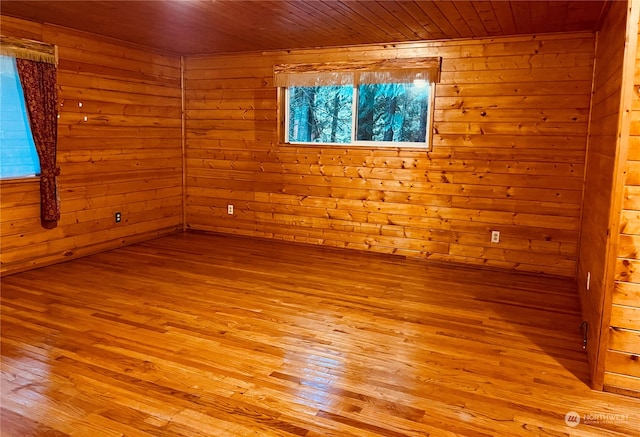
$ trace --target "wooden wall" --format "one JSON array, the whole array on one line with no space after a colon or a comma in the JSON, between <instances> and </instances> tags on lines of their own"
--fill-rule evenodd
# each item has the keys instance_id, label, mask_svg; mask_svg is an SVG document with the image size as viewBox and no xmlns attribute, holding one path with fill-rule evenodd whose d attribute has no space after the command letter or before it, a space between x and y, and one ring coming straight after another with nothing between
<instances>
[{"instance_id":1,"label":"wooden wall","mask_svg":"<svg viewBox=\"0 0 640 437\"><path fill-rule=\"evenodd\" d=\"M580 294L583 318L588 324L588 344L587 351L592 372L591 377L593 383L601 389L604 364L602 360L601 325L603 318L604 301L607 294L607 253L611 240L611 208L614 191L614 174L618 149L618 140L627 12L626 2L613 2L602 28L597 37L597 50L595 62L594 90L587 158L582 226L578 271L578 288ZM589 290L587 290L587 277L590 272Z\"/></svg>"},{"instance_id":2,"label":"wooden wall","mask_svg":"<svg viewBox=\"0 0 640 437\"><path fill-rule=\"evenodd\" d=\"M553 35L391 45L195 57L185 59L187 188L186 210L188 228L296 241L556 275L575 277L588 119L593 68L594 38L592 34ZM443 56L442 77L436 91L433 151L284 145L277 140L277 92L272 85L273 64L402 57ZM490 230L502 232L501 244L490 244ZM235 206L235 215L227 215L227 203Z\"/></svg>"},{"instance_id":3,"label":"wooden wall","mask_svg":"<svg viewBox=\"0 0 640 437\"><path fill-rule=\"evenodd\" d=\"M623 196L617 257L615 264L615 283L613 290L605 368L604 383L605 390L618 391L632 390L635 396L640 396L640 218L640 51L637 44L635 55L635 75L633 89L633 101L630 132L625 162L626 172L624 179Z\"/></svg>"},{"instance_id":4,"label":"wooden wall","mask_svg":"<svg viewBox=\"0 0 640 437\"><path fill-rule=\"evenodd\" d=\"M2 33L57 44L60 58L58 75L60 112L58 135L58 163L61 169L59 180L61 208L61 219L57 228L48 231L40 226L39 186L36 180L1 181L1 272L9 273L108 249L182 229L182 175L180 58L156 54L89 35L51 26L37 24L1 16ZM123 221L117 225L113 220L116 210L122 213Z\"/></svg>"}]
</instances>

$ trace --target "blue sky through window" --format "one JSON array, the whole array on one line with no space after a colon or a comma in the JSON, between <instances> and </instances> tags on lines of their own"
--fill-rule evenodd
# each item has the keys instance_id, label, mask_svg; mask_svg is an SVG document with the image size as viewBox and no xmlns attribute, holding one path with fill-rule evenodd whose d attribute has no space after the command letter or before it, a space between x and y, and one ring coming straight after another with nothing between
<instances>
[{"instance_id":1,"label":"blue sky through window","mask_svg":"<svg viewBox=\"0 0 640 437\"><path fill-rule=\"evenodd\" d=\"M23 92L20 83L15 58L0 55L0 178L12 178L32 176L40 173L40 166L28 119Z\"/></svg>"}]
</instances>

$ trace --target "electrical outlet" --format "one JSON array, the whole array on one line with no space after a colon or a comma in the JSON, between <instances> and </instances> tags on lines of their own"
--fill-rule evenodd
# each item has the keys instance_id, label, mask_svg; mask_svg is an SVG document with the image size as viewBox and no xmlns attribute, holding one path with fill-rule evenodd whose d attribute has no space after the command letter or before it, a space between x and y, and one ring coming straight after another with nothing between
<instances>
[{"instance_id":1,"label":"electrical outlet","mask_svg":"<svg viewBox=\"0 0 640 437\"><path fill-rule=\"evenodd\" d=\"M586 284L586 290L588 291L590 290L590 286L591 274L590 272L587 273Z\"/></svg>"},{"instance_id":2,"label":"electrical outlet","mask_svg":"<svg viewBox=\"0 0 640 437\"><path fill-rule=\"evenodd\" d=\"M116 212L115 215L115 221L116 223L120 223L122 219L121 213L120 212Z\"/></svg>"},{"instance_id":3,"label":"electrical outlet","mask_svg":"<svg viewBox=\"0 0 640 437\"><path fill-rule=\"evenodd\" d=\"M230 203L227 207L227 212L229 215L233 215L234 213L234 206L231 204Z\"/></svg>"},{"instance_id":4,"label":"electrical outlet","mask_svg":"<svg viewBox=\"0 0 640 437\"><path fill-rule=\"evenodd\" d=\"M492 231L491 234L491 242L494 243L499 243L500 241L500 232L498 231Z\"/></svg>"}]
</instances>

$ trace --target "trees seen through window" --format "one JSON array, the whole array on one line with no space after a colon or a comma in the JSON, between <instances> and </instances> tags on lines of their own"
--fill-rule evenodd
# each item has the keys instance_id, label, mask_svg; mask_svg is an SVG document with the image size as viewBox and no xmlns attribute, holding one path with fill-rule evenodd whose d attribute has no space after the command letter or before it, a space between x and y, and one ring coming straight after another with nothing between
<instances>
[{"instance_id":1,"label":"trees seen through window","mask_svg":"<svg viewBox=\"0 0 640 437\"><path fill-rule=\"evenodd\" d=\"M287 141L294 143L306 143L411 146L424 147L428 146L429 115L432 87L427 83L377 83L353 85L288 87L287 122Z\"/></svg>"}]
</instances>

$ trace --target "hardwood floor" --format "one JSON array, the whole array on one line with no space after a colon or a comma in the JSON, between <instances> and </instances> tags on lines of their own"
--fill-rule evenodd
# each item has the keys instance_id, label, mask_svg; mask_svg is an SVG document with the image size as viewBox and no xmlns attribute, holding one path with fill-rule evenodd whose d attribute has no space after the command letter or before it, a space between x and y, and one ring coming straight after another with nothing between
<instances>
[{"instance_id":1,"label":"hardwood floor","mask_svg":"<svg viewBox=\"0 0 640 437\"><path fill-rule=\"evenodd\" d=\"M425 263L392 257L261 240L190 232L2 278L2 436L238 436L257 435L342 436L635 435L640 427L640 400L588 389L576 291L572 281ZM575 428L565 425L565 414L573 410L582 417Z\"/></svg>"}]
</instances>

